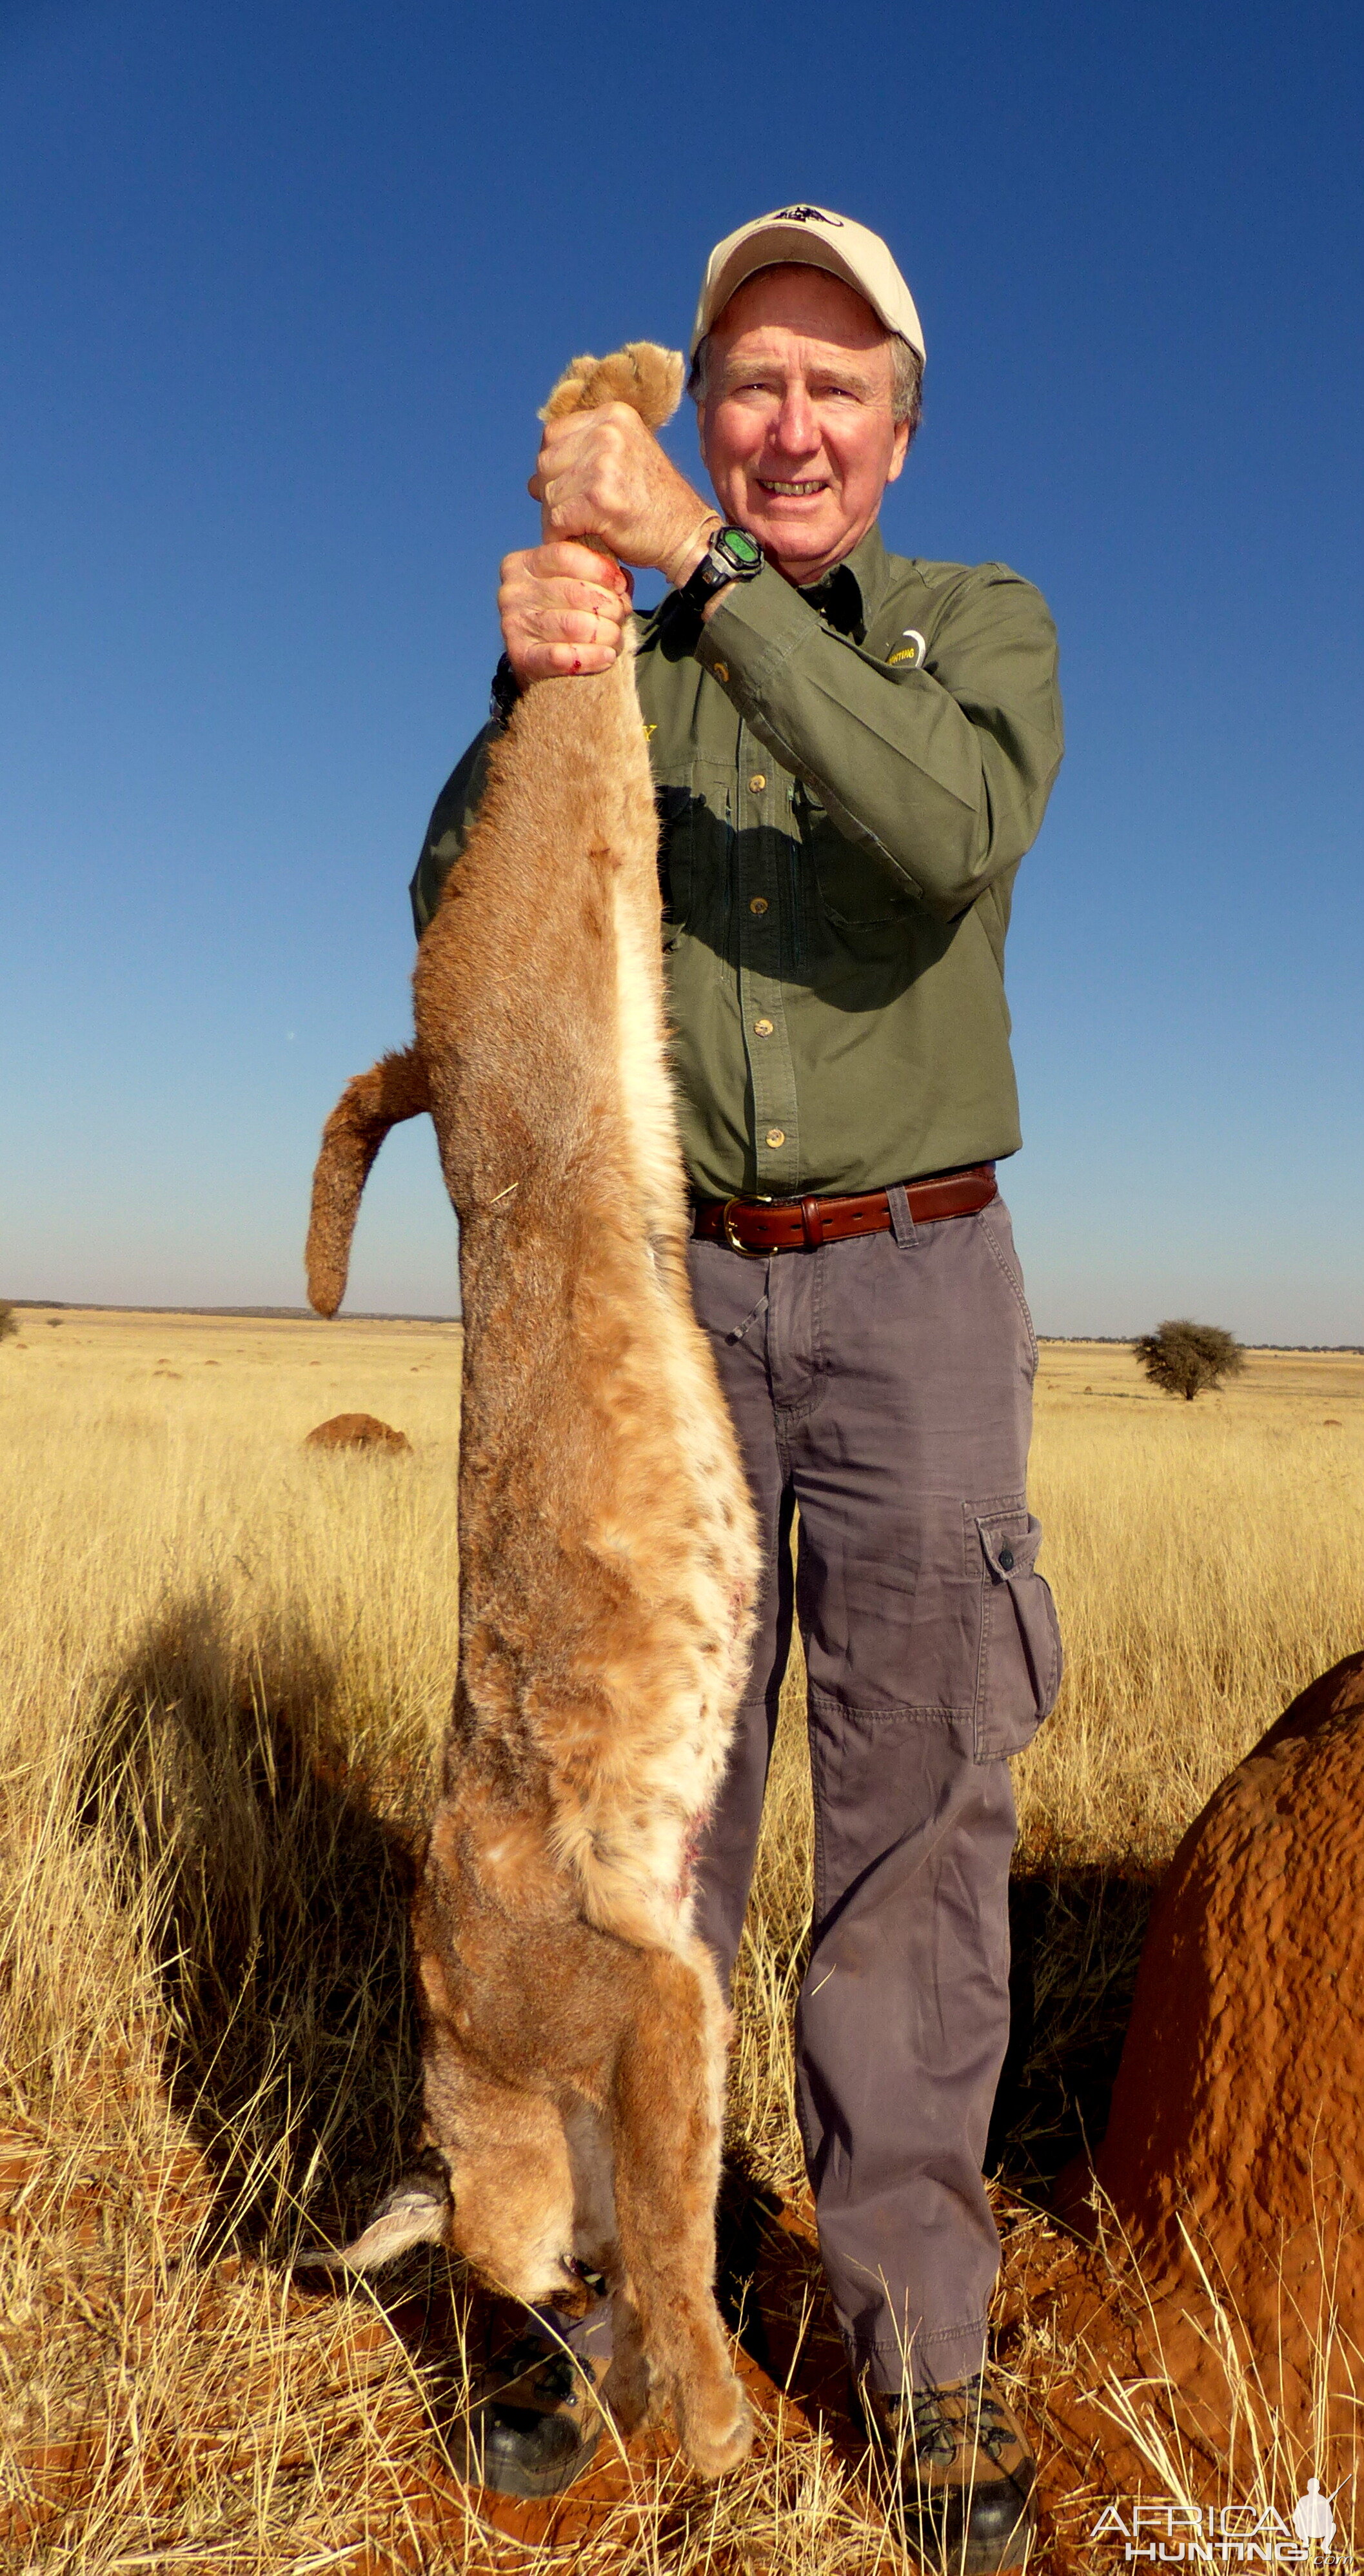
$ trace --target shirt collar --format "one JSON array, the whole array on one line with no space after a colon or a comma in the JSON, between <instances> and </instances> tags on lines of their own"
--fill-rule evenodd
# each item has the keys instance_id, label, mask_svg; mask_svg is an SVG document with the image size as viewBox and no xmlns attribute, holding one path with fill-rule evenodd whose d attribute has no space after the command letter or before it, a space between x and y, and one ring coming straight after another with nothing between
<instances>
[{"instance_id":1,"label":"shirt collar","mask_svg":"<svg viewBox=\"0 0 1364 2576\"><path fill-rule=\"evenodd\" d=\"M887 556L875 522L847 558L801 592L800 596L820 613L830 627L860 644L883 598L888 576Z\"/></svg>"}]
</instances>

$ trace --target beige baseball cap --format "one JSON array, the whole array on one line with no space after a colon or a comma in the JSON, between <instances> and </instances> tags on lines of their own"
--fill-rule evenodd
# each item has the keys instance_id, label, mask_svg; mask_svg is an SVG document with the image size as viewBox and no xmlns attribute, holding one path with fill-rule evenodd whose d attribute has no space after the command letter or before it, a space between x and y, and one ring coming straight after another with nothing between
<instances>
[{"instance_id":1,"label":"beige baseball cap","mask_svg":"<svg viewBox=\"0 0 1364 2576\"><path fill-rule=\"evenodd\" d=\"M904 337L922 358L926 355L922 328L913 299L886 243L872 231L830 210L811 205L789 205L746 224L717 244L708 261L691 339L692 356L737 287L756 270L774 264L810 265L842 278L866 299L889 330Z\"/></svg>"}]
</instances>

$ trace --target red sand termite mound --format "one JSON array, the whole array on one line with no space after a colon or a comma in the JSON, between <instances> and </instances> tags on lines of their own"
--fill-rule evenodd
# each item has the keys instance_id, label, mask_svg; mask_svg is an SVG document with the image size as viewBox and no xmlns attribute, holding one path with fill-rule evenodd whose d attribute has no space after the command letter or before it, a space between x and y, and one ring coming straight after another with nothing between
<instances>
[{"instance_id":1,"label":"red sand termite mound","mask_svg":"<svg viewBox=\"0 0 1364 2576\"><path fill-rule=\"evenodd\" d=\"M339 1414L314 1428L306 1437L304 1445L328 1449L341 1448L381 1449L391 1452L410 1452L411 1444L406 1435L366 1412Z\"/></svg>"},{"instance_id":2,"label":"red sand termite mound","mask_svg":"<svg viewBox=\"0 0 1364 2576\"><path fill-rule=\"evenodd\" d=\"M1096 2174L1126 2232L1141 2246L1148 2281L1175 2284L1191 2270L1180 2219L1210 2262L1255 2306L1261 2284L1292 2285L1316 2309L1310 2285L1327 2267L1341 2324L1364 2343L1364 1653L1347 1659L1302 1694L1216 1792L1181 1844L1162 1886L1143 1950L1133 2012Z\"/></svg>"},{"instance_id":3,"label":"red sand termite mound","mask_svg":"<svg viewBox=\"0 0 1364 2576\"><path fill-rule=\"evenodd\" d=\"M1013 2282L1013 2312L1050 2305L1054 2341L1080 2356L1068 2395L1058 2389L1055 2412L1083 2454L1131 2482L1143 2464L1078 2394L1106 2376L1154 2383L1146 2412L1182 2438L1194 2491L1225 2492L1230 2451L1277 2420L1297 2463L1348 2477L1359 2455L1364 2387L1364 1652L1346 1659L1302 1694L1220 1786L1177 1848L1152 1915L1092 2198L1071 2178L1063 2213L1091 2236L1088 2249L1051 2247L1030 2278Z\"/></svg>"}]
</instances>

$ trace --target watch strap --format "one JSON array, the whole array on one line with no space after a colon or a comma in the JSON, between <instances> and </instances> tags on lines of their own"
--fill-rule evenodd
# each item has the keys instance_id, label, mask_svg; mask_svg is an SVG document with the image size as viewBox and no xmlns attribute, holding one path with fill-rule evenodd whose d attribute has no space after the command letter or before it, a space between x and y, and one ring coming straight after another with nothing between
<instances>
[{"instance_id":1,"label":"watch strap","mask_svg":"<svg viewBox=\"0 0 1364 2576\"><path fill-rule=\"evenodd\" d=\"M677 597L681 604L700 615L718 591L735 581L751 581L764 567L764 557L757 541L744 529L731 525L722 525L713 532L708 549L686 582L678 587Z\"/></svg>"}]
</instances>

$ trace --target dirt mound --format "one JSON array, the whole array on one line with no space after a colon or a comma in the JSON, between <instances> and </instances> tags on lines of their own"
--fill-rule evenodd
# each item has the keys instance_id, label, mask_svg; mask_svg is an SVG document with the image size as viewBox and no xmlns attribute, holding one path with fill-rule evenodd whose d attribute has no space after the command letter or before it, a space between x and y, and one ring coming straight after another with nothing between
<instances>
[{"instance_id":1,"label":"dirt mound","mask_svg":"<svg viewBox=\"0 0 1364 2576\"><path fill-rule=\"evenodd\" d=\"M411 1443L405 1434L371 1415L363 1412L346 1412L330 1418L313 1429L306 1437L304 1445L327 1449L351 1448L384 1450L392 1453L411 1452Z\"/></svg>"},{"instance_id":2,"label":"dirt mound","mask_svg":"<svg viewBox=\"0 0 1364 2576\"><path fill-rule=\"evenodd\" d=\"M1097 2176L1125 2229L1142 2248L1148 2279L1171 2285L1187 2278L1190 2261L1180 2220L1205 2254L1249 2293L1265 2270L1302 2288L1327 2265L1343 2329L1364 2343L1364 1741L1364 1653L1350 1658L1307 1689L1220 1787L1180 1845L1153 1911Z\"/></svg>"},{"instance_id":3,"label":"dirt mound","mask_svg":"<svg viewBox=\"0 0 1364 2576\"><path fill-rule=\"evenodd\" d=\"M1063 2176L1062 2213L1091 2238L1088 2248L1050 2246L1045 2261L1015 2283L1014 2314L1050 2304L1053 2344L1084 2348L1091 2391L1096 2375L1153 2383L1148 2419L1179 2433L1195 2491L1222 2485L1238 2415L1244 2429L1276 2412L1307 2467L1353 2468L1364 2370L1364 1693L1364 1652L1347 1659L1304 1691L1219 1788L1179 1845L1152 1914L1107 2130L1092 2176ZM1053 2403L1083 2453L1092 2439L1110 2474L1116 2466L1112 2420L1100 2427L1086 2399L1057 2390ZM1130 2477L1142 2468L1140 2448L1123 2463Z\"/></svg>"}]
</instances>

